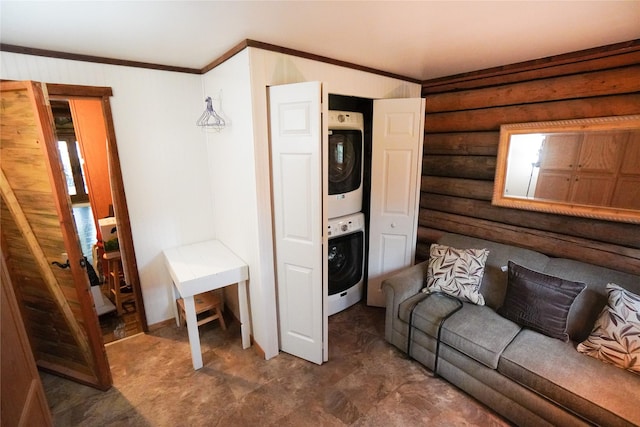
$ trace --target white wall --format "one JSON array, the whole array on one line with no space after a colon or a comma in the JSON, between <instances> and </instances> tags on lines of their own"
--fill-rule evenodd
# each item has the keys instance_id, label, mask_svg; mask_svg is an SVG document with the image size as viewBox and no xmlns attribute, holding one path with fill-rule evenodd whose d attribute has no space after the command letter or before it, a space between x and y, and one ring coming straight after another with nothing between
<instances>
[{"instance_id":1,"label":"white wall","mask_svg":"<svg viewBox=\"0 0 640 427\"><path fill-rule=\"evenodd\" d=\"M262 345L274 331L268 328L276 319L264 319L264 307L276 302L264 297L262 290L270 285L264 283L260 273L263 268L263 260L259 251L257 225L258 212L256 201L256 179L254 159L252 108L248 51L246 49L203 76L203 97L212 96L214 110L226 120L226 127L218 132L214 131L207 131L207 144L210 182L215 208L212 219L216 233L216 238L221 241L249 265L249 279L248 283L252 332L256 342ZM225 302L239 319L239 311L236 285L225 288Z\"/></svg>"},{"instance_id":2,"label":"white wall","mask_svg":"<svg viewBox=\"0 0 640 427\"><path fill-rule=\"evenodd\" d=\"M41 57L4 52L0 52L0 75L1 79L26 80L79 85L107 86L113 89L111 105L128 206L137 261L148 323L153 324L173 317L171 281L163 262L162 249L214 237L213 203L208 172L206 137L194 124L204 109L201 76L187 74Z\"/></svg>"},{"instance_id":3,"label":"white wall","mask_svg":"<svg viewBox=\"0 0 640 427\"><path fill-rule=\"evenodd\" d=\"M216 237L249 264L249 293L253 335L268 359L279 353L272 232L267 103L267 86L308 81L322 81L325 100L328 93L369 98L420 97L420 85L338 66L249 47L203 76L39 57L1 52L0 78L84 85L109 86L113 88L112 109L136 253L148 322L153 324L172 317L171 280L163 264L162 249ZM196 129L195 122L204 109L206 95L214 98L214 107L228 122L227 127L218 133ZM226 292L227 302L238 318L236 292Z\"/></svg>"}]
</instances>

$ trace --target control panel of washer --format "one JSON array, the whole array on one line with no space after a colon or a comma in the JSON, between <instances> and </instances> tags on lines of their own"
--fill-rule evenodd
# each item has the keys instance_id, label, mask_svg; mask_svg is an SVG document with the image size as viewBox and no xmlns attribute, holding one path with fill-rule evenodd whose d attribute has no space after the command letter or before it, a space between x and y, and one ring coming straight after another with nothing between
<instances>
[{"instance_id":1,"label":"control panel of washer","mask_svg":"<svg viewBox=\"0 0 640 427\"><path fill-rule=\"evenodd\" d=\"M364 217L361 215L357 215L355 216L350 216L346 218L342 219L335 219L329 220L328 228L327 232L329 237L333 237L354 232L360 230L364 229Z\"/></svg>"},{"instance_id":2,"label":"control panel of washer","mask_svg":"<svg viewBox=\"0 0 640 427\"><path fill-rule=\"evenodd\" d=\"M360 128L363 123L363 117L362 113L342 111L330 110L329 115L328 125L330 129L349 128Z\"/></svg>"}]
</instances>

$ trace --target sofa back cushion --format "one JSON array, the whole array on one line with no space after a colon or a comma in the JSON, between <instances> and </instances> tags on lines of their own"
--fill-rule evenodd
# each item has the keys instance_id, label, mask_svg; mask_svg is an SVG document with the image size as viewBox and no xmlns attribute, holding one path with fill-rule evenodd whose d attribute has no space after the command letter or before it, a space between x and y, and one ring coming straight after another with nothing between
<instances>
[{"instance_id":1,"label":"sofa back cushion","mask_svg":"<svg viewBox=\"0 0 640 427\"><path fill-rule=\"evenodd\" d=\"M588 339L578 344L577 351L640 375L640 296L633 293L615 284L607 284L608 298L608 304L599 317Z\"/></svg>"},{"instance_id":2,"label":"sofa back cushion","mask_svg":"<svg viewBox=\"0 0 640 427\"><path fill-rule=\"evenodd\" d=\"M461 249L489 249L489 254L485 263L485 269L480 289L480 293L484 296L485 304L495 310L502 306L506 292L507 284L507 266L509 260L527 268L538 271L543 271L549 260L547 256L531 250L519 248L490 241L452 233L448 233L439 239L438 243Z\"/></svg>"},{"instance_id":3,"label":"sofa back cushion","mask_svg":"<svg viewBox=\"0 0 640 427\"><path fill-rule=\"evenodd\" d=\"M569 336L567 332L567 320L570 309L575 299L586 287L585 283L571 281L531 270L509 261L508 272L508 285L504 305L497 310L499 314L526 328L532 329L554 338L569 342Z\"/></svg>"},{"instance_id":4,"label":"sofa back cushion","mask_svg":"<svg viewBox=\"0 0 640 427\"><path fill-rule=\"evenodd\" d=\"M484 273L484 268L488 252L483 249L459 249L444 245L432 244L430 250L430 255L427 273L426 287L422 292L443 292L465 301L480 305L486 304L483 297L479 290Z\"/></svg>"},{"instance_id":5,"label":"sofa back cushion","mask_svg":"<svg viewBox=\"0 0 640 427\"><path fill-rule=\"evenodd\" d=\"M640 276L609 269L578 261L560 258L551 258L543 271L546 274L569 280L582 282L587 285L586 289L576 298L571 308L568 319L567 330L572 341L580 342L586 339L589 335L598 317L608 300L606 287L607 283L614 283L636 294L640 294Z\"/></svg>"}]
</instances>

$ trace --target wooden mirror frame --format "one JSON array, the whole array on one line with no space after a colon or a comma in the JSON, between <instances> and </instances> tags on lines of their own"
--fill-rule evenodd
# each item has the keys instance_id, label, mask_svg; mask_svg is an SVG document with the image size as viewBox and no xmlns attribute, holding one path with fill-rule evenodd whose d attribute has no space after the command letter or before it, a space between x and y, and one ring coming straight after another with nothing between
<instances>
[{"instance_id":1,"label":"wooden mirror frame","mask_svg":"<svg viewBox=\"0 0 640 427\"><path fill-rule=\"evenodd\" d=\"M640 223L640 210L636 210L602 206L576 204L572 203L510 196L505 196L508 155L512 136L526 134L581 132L640 129L640 115L631 115L571 120L509 124L501 125L492 204L503 207L536 211L614 221L636 223Z\"/></svg>"}]
</instances>

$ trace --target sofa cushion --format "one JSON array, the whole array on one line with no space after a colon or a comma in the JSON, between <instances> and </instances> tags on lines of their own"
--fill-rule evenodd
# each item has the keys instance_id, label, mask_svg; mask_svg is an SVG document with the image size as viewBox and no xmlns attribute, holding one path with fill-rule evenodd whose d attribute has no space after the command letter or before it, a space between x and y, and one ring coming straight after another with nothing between
<instances>
[{"instance_id":1,"label":"sofa cushion","mask_svg":"<svg viewBox=\"0 0 640 427\"><path fill-rule=\"evenodd\" d=\"M484 249L457 249L446 245L432 244L430 248L430 253L425 292L441 291L465 301L484 306L484 299L479 290L484 272L485 262L489 252Z\"/></svg>"},{"instance_id":2,"label":"sofa cushion","mask_svg":"<svg viewBox=\"0 0 640 427\"><path fill-rule=\"evenodd\" d=\"M431 337L436 338L440 321L457 307L457 302L450 299L443 295L418 293L418 294L403 301L400 305L398 315L402 321L409 323L412 309L418 304L413 315L413 326Z\"/></svg>"},{"instance_id":3,"label":"sofa cushion","mask_svg":"<svg viewBox=\"0 0 640 427\"><path fill-rule=\"evenodd\" d=\"M582 353L640 375L640 297L626 290L615 284L607 284L608 302L595 324L594 328L588 339L578 345L577 350Z\"/></svg>"},{"instance_id":4,"label":"sofa cushion","mask_svg":"<svg viewBox=\"0 0 640 427\"><path fill-rule=\"evenodd\" d=\"M504 350L512 341L521 329L519 325L499 315L493 310L485 306L478 306L471 304L464 304L463 309L450 317L443 325L441 341L490 368L496 369L501 355Z\"/></svg>"},{"instance_id":5,"label":"sofa cushion","mask_svg":"<svg viewBox=\"0 0 640 427\"><path fill-rule=\"evenodd\" d=\"M640 296L640 282L638 276L574 260L558 258L551 258L542 272L551 275L574 281L579 281L587 284L587 288L577 297L570 311L567 328L571 340L578 342L585 340L590 334L596 321L607 302L606 284L614 283Z\"/></svg>"},{"instance_id":6,"label":"sofa cushion","mask_svg":"<svg viewBox=\"0 0 640 427\"><path fill-rule=\"evenodd\" d=\"M528 269L509 261L508 266L508 285L504 305L498 310L499 314L525 327L535 330L551 337L569 341L569 336L566 331L567 319L572 304L577 295L585 288L586 284L561 279Z\"/></svg>"},{"instance_id":7,"label":"sofa cushion","mask_svg":"<svg viewBox=\"0 0 640 427\"><path fill-rule=\"evenodd\" d=\"M520 248L514 246L502 244L487 240L479 239L458 234L448 233L438 240L438 243L458 248L485 248L489 250L489 254L485 263L485 269L480 289L480 293L483 295L486 305L496 310L502 305L506 291L507 281L506 267L509 260L513 261L528 268L540 271L544 269L549 259L546 255L531 250Z\"/></svg>"},{"instance_id":8,"label":"sofa cushion","mask_svg":"<svg viewBox=\"0 0 640 427\"><path fill-rule=\"evenodd\" d=\"M593 423L600 425L640 425L640 408L637 396L640 389L640 377L577 352L571 342L566 343L524 328L503 353L498 364L498 372L571 411L584 415Z\"/></svg>"},{"instance_id":9,"label":"sofa cushion","mask_svg":"<svg viewBox=\"0 0 640 427\"><path fill-rule=\"evenodd\" d=\"M506 347L518 333L521 328L513 322L500 316L488 307L464 303L463 308L445 321L442 328L441 341L492 369L496 369L500 355ZM420 302L414 312L413 324L415 328L436 339L440 321L457 306L454 302L443 296L433 294ZM411 309L420 298L413 297L402 303L400 308L399 315L403 321L408 322L411 313Z\"/></svg>"}]
</instances>

